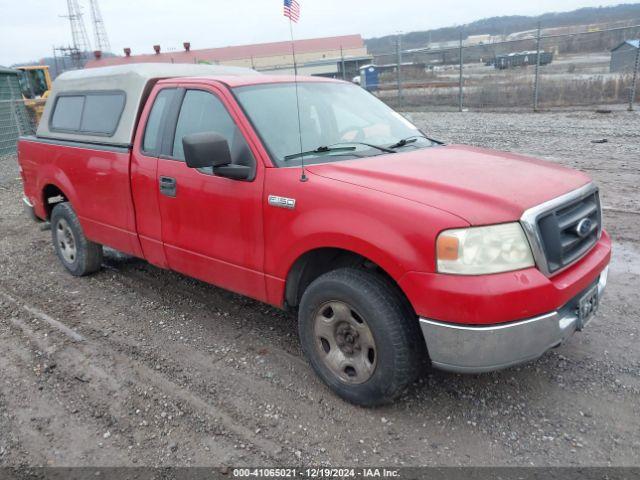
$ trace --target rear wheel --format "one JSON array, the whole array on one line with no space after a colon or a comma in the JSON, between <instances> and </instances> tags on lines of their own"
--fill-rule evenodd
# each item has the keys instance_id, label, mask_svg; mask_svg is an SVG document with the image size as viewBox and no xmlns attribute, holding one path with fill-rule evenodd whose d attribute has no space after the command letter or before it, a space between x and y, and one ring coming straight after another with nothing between
<instances>
[{"instance_id":1,"label":"rear wheel","mask_svg":"<svg viewBox=\"0 0 640 480\"><path fill-rule=\"evenodd\" d=\"M367 271L345 268L322 275L308 287L302 298L299 313L299 331L302 347L311 364L318 375L336 394L353 403L364 406L371 406L387 403L393 400L415 379L420 361L420 345L421 337L416 319L399 293L380 276Z\"/></svg>"},{"instance_id":2,"label":"rear wheel","mask_svg":"<svg viewBox=\"0 0 640 480\"><path fill-rule=\"evenodd\" d=\"M83 232L76 214L68 202L56 204L51 215L51 225L52 239L57 256L66 269L75 276L84 276L99 270L102 264L103 254L102 246L87 239Z\"/></svg>"}]
</instances>

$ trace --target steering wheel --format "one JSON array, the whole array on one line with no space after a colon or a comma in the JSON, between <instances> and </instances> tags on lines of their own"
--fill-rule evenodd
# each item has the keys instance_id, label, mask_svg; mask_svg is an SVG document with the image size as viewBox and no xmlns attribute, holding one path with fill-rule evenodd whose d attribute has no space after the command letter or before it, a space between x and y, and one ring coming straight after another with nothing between
<instances>
[{"instance_id":1,"label":"steering wheel","mask_svg":"<svg viewBox=\"0 0 640 480\"><path fill-rule=\"evenodd\" d=\"M343 141L365 141L365 136L364 131L361 127L355 126L350 126L344 129L340 139Z\"/></svg>"}]
</instances>

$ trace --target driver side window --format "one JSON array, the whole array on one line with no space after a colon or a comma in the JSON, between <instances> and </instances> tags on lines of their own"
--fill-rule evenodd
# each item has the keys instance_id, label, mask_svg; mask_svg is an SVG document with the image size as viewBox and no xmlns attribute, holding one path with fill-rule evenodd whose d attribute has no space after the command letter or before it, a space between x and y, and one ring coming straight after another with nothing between
<instances>
[{"instance_id":1,"label":"driver side window","mask_svg":"<svg viewBox=\"0 0 640 480\"><path fill-rule=\"evenodd\" d=\"M185 159L182 140L184 136L195 133L210 132L215 132L223 136L228 142L233 164L253 166L255 161L246 141L237 126L220 100L214 94L200 90L188 90L185 94L177 121L172 154L173 159L184 161ZM211 173L211 169L207 169L207 173Z\"/></svg>"}]
</instances>

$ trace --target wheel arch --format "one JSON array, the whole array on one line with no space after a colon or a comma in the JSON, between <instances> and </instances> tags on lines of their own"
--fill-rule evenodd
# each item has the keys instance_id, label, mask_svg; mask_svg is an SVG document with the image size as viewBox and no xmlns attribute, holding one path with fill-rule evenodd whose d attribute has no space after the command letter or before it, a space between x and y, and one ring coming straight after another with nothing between
<instances>
[{"instance_id":1,"label":"wheel arch","mask_svg":"<svg viewBox=\"0 0 640 480\"><path fill-rule=\"evenodd\" d=\"M285 307L294 308L298 306L304 292L313 281L325 273L341 268L354 268L369 271L376 274L385 279L389 286L397 292L406 303L409 308L413 311L411 304L396 280L390 273L377 262L355 251L339 247L319 247L304 252L295 260L288 271L285 282L284 297Z\"/></svg>"},{"instance_id":2,"label":"wheel arch","mask_svg":"<svg viewBox=\"0 0 640 480\"><path fill-rule=\"evenodd\" d=\"M56 204L70 200L67 194L59 187L53 183L46 183L41 190L41 198L44 214L44 218L48 221L51 217L52 211Z\"/></svg>"},{"instance_id":3,"label":"wheel arch","mask_svg":"<svg viewBox=\"0 0 640 480\"><path fill-rule=\"evenodd\" d=\"M54 206L61 201L69 201L73 206L77 206L76 198L77 193L71 181L64 171L54 166L48 165L43 167L40 173L38 183L40 186L39 190L40 194L41 210L36 212L45 220L49 220ZM55 198L61 196L62 200Z\"/></svg>"}]
</instances>

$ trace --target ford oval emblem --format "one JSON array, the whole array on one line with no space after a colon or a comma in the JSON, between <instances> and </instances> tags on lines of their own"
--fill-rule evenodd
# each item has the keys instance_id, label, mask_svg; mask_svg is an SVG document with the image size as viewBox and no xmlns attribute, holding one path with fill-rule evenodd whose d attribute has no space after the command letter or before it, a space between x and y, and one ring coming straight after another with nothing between
<instances>
[{"instance_id":1,"label":"ford oval emblem","mask_svg":"<svg viewBox=\"0 0 640 480\"><path fill-rule=\"evenodd\" d=\"M577 225L575 231L578 236L582 238L586 237L591 232L592 226L592 220L589 218L583 218Z\"/></svg>"}]
</instances>

